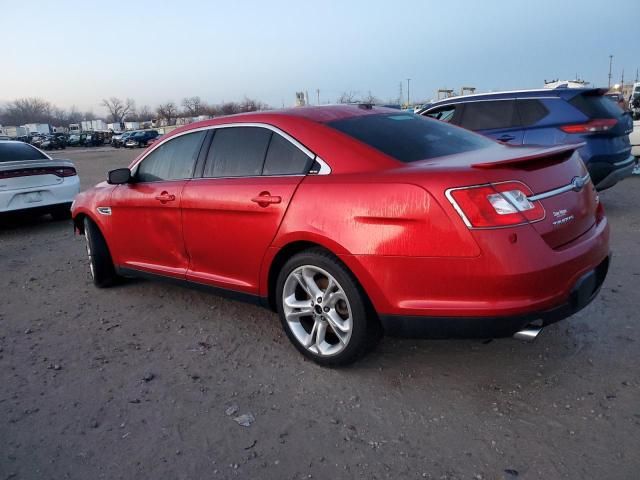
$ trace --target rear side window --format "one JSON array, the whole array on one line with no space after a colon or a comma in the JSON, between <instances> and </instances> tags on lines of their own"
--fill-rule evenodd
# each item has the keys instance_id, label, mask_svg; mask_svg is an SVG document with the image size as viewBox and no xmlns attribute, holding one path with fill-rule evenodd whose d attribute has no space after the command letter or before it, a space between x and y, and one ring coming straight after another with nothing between
<instances>
[{"instance_id":1,"label":"rear side window","mask_svg":"<svg viewBox=\"0 0 640 480\"><path fill-rule=\"evenodd\" d=\"M306 174L310 167L312 160L302 151L280 135L274 133L271 138L263 170L263 175L283 175Z\"/></svg>"},{"instance_id":2,"label":"rear side window","mask_svg":"<svg viewBox=\"0 0 640 480\"><path fill-rule=\"evenodd\" d=\"M522 126L530 126L535 124L544 118L549 113L547 109L541 101L533 99L522 99L516 101L518 112Z\"/></svg>"},{"instance_id":3,"label":"rear side window","mask_svg":"<svg viewBox=\"0 0 640 480\"><path fill-rule=\"evenodd\" d=\"M215 132L204 169L203 177L228 177L257 176L261 175L265 156L271 135L271 131L267 129L258 127L231 127L229 128L219 128Z\"/></svg>"},{"instance_id":4,"label":"rear side window","mask_svg":"<svg viewBox=\"0 0 640 480\"><path fill-rule=\"evenodd\" d=\"M327 123L327 125L368 145L402 162L411 162L476 150L494 145L492 141L481 136L444 123L413 114L372 114L348 118Z\"/></svg>"},{"instance_id":5,"label":"rear side window","mask_svg":"<svg viewBox=\"0 0 640 480\"><path fill-rule=\"evenodd\" d=\"M618 118L624 112L616 103L611 101L602 95L584 94L580 94L569 100L569 103L575 107L589 118Z\"/></svg>"},{"instance_id":6,"label":"rear side window","mask_svg":"<svg viewBox=\"0 0 640 480\"><path fill-rule=\"evenodd\" d=\"M29 160L36 160L47 159L47 157L35 148L27 144L20 142L0 142L0 162L20 161Z\"/></svg>"},{"instance_id":7,"label":"rear side window","mask_svg":"<svg viewBox=\"0 0 640 480\"><path fill-rule=\"evenodd\" d=\"M515 110L515 100L496 100L494 101L481 101L465 103L461 126L471 130L483 130L509 128L520 126Z\"/></svg>"},{"instance_id":8,"label":"rear side window","mask_svg":"<svg viewBox=\"0 0 640 480\"><path fill-rule=\"evenodd\" d=\"M182 135L168 141L151 152L139 165L136 175L136 179L141 182L165 181L192 178L194 168L206 131L201 131Z\"/></svg>"}]
</instances>

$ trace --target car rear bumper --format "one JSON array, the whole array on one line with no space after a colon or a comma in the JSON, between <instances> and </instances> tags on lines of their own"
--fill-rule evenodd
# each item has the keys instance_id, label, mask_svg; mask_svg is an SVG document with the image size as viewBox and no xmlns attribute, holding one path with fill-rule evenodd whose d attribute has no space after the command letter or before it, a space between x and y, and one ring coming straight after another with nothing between
<instances>
[{"instance_id":1,"label":"car rear bumper","mask_svg":"<svg viewBox=\"0 0 640 480\"><path fill-rule=\"evenodd\" d=\"M511 336L532 324L542 327L562 320L576 313L586 307L597 295L606 277L609 266L610 257L608 255L596 268L582 275L574 284L567 300L558 305L546 310L526 314L497 317L434 317L391 315L380 315L380 320L387 335L398 336L421 338L493 338Z\"/></svg>"},{"instance_id":2,"label":"car rear bumper","mask_svg":"<svg viewBox=\"0 0 640 480\"><path fill-rule=\"evenodd\" d=\"M625 159L617 163L609 164L600 162L589 164L589 171L598 171L598 177L595 184L596 185L596 189L600 191L611 187L620 181L632 174L636 165L636 161L635 156L631 155Z\"/></svg>"},{"instance_id":3,"label":"car rear bumper","mask_svg":"<svg viewBox=\"0 0 640 480\"><path fill-rule=\"evenodd\" d=\"M53 185L39 186L33 186L28 188L0 191L0 213L9 212L40 209L61 204L70 204L78 193L80 189L79 176L73 176L71 177L66 177L62 183Z\"/></svg>"},{"instance_id":4,"label":"car rear bumper","mask_svg":"<svg viewBox=\"0 0 640 480\"><path fill-rule=\"evenodd\" d=\"M569 302L575 288L583 276L598 269L609 255L609 226L605 216L571 243L555 249L550 247L532 226L473 232L482 253L474 257L417 257L362 255L343 255L339 256L360 281L378 315L387 319L400 318L436 319L465 326L482 324L473 323L475 319L486 319L482 328L490 326L492 322L525 323L542 312L549 312ZM513 243L513 233L517 233L517 241Z\"/></svg>"}]
</instances>

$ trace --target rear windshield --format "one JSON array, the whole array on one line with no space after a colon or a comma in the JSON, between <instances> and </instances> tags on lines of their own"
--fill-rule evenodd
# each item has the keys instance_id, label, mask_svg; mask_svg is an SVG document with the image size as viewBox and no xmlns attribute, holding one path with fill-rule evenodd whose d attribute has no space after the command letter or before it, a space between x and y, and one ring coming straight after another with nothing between
<instances>
[{"instance_id":1,"label":"rear windshield","mask_svg":"<svg viewBox=\"0 0 640 480\"><path fill-rule=\"evenodd\" d=\"M6 142L8 143L0 142L0 162L46 159L46 156L36 149L27 144L20 142Z\"/></svg>"},{"instance_id":2,"label":"rear windshield","mask_svg":"<svg viewBox=\"0 0 640 480\"><path fill-rule=\"evenodd\" d=\"M412 162L481 149L493 145L492 141L481 136L447 124L442 122L411 114L378 114L360 116L329 122L327 125L364 143L402 162Z\"/></svg>"},{"instance_id":3,"label":"rear windshield","mask_svg":"<svg viewBox=\"0 0 640 480\"><path fill-rule=\"evenodd\" d=\"M589 95L581 94L568 101L589 118L618 118L623 112L621 108L614 102L605 96L601 95Z\"/></svg>"}]
</instances>

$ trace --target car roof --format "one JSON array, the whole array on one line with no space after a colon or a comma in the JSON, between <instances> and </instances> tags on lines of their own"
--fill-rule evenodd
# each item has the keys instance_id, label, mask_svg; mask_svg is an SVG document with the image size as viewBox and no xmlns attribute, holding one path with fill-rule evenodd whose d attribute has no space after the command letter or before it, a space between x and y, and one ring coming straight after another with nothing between
<instances>
[{"instance_id":1,"label":"car roof","mask_svg":"<svg viewBox=\"0 0 640 480\"><path fill-rule=\"evenodd\" d=\"M399 114L398 110L390 108L366 104L339 104L337 105L309 106L290 108L278 110L267 110L251 112L222 116L189 124L188 127L214 125L220 123L264 121L267 117L276 118L281 118L285 117L294 118L303 118L318 123L325 123L346 118L375 114L388 113Z\"/></svg>"},{"instance_id":2,"label":"car roof","mask_svg":"<svg viewBox=\"0 0 640 480\"><path fill-rule=\"evenodd\" d=\"M559 88L551 89L545 88L491 92L475 94L453 97L436 101L421 111L446 104L463 103L470 101L489 100L495 100L517 98L530 98L553 97L571 98L581 93L597 91L603 89L595 88L583 88Z\"/></svg>"}]
</instances>

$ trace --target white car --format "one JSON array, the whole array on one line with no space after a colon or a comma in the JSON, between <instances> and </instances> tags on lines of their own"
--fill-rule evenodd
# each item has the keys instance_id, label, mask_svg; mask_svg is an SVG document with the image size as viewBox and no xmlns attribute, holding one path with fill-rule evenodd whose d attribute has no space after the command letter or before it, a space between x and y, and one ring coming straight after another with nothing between
<instances>
[{"instance_id":1,"label":"white car","mask_svg":"<svg viewBox=\"0 0 640 480\"><path fill-rule=\"evenodd\" d=\"M0 140L0 213L19 211L36 211L50 214L56 219L70 218L70 206L80 188L80 183L74 164L67 160L57 160L31 145L18 141L8 141Z\"/></svg>"},{"instance_id":2,"label":"white car","mask_svg":"<svg viewBox=\"0 0 640 480\"><path fill-rule=\"evenodd\" d=\"M637 162L640 162L640 120L635 120L633 123L633 131L629 135L629 139L632 147L631 154L635 157ZM640 174L640 163L637 163L635 168L633 172L635 174Z\"/></svg>"}]
</instances>

